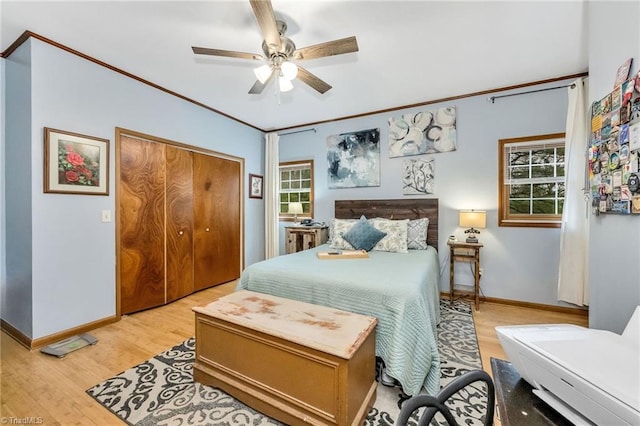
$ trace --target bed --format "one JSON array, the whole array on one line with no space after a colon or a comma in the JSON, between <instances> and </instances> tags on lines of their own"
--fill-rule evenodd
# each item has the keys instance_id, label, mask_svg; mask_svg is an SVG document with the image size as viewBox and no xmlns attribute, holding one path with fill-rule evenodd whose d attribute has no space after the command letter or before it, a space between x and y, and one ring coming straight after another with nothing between
<instances>
[{"instance_id":1,"label":"bed","mask_svg":"<svg viewBox=\"0 0 640 426\"><path fill-rule=\"evenodd\" d=\"M405 253L371 250L367 259L348 259L322 260L317 257L317 252L330 250L329 244L296 253L280 256L250 265L242 273L237 288L250 290L376 317L378 321L376 332L376 355L384 362L387 374L400 382L405 393L412 396L423 389L434 395L439 389L440 364L436 336L436 327L440 317L439 304L439 262L437 253L438 229L438 199L403 199L399 200L340 200L335 202L335 218L340 220L378 217L395 220L429 218L425 250L409 250Z\"/></svg>"}]
</instances>

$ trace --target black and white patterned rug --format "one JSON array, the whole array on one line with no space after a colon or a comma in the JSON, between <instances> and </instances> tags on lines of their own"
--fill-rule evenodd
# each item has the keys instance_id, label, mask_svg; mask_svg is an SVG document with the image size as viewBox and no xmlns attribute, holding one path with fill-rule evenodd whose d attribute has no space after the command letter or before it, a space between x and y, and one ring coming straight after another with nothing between
<instances>
[{"instance_id":1,"label":"black and white patterned rug","mask_svg":"<svg viewBox=\"0 0 640 426\"><path fill-rule=\"evenodd\" d=\"M248 407L222 391L193 381L192 368L194 359L195 339L191 338L186 341L87 390L89 395L128 424L137 426L170 425L280 425L280 423ZM471 308L466 302L456 301L451 308L448 301L440 300L441 322L438 328L438 346L441 359L441 387L470 370L482 368ZM369 426L392 425L397 417L400 405L407 397L399 387L390 387L378 384L376 401L365 422ZM451 404L452 412L458 417L461 424L480 425L486 403L486 390L479 384L456 394Z\"/></svg>"}]
</instances>

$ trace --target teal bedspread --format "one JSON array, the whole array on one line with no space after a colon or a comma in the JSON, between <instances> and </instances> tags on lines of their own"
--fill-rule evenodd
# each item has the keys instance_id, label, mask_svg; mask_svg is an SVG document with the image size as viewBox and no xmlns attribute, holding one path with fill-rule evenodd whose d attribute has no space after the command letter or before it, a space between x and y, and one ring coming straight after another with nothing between
<instances>
[{"instance_id":1,"label":"teal bedspread","mask_svg":"<svg viewBox=\"0 0 640 426\"><path fill-rule=\"evenodd\" d=\"M336 259L322 260L317 258L316 251L329 251L329 245L323 245L316 248L288 255L284 255L249 265L242 274L236 289L245 289L376 317L378 321L376 332L376 354L385 362L387 374L397 379L402 385L404 392L410 395L418 394L423 387L432 395L439 390L440 364L436 338L436 327L440 319L439 300L439 264L436 250L431 247L427 250L409 250L409 253L369 252L369 259Z\"/></svg>"}]
</instances>

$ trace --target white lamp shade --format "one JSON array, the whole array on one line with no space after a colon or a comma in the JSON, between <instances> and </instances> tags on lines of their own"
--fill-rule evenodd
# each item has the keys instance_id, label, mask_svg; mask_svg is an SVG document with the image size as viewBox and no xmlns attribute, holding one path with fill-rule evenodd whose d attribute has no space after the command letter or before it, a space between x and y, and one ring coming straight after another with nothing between
<instances>
[{"instance_id":1,"label":"white lamp shade","mask_svg":"<svg viewBox=\"0 0 640 426\"><path fill-rule=\"evenodd\" d=\"M459 226L465 228L479 228L481 229L486 227L486 211L469 210L465 211L464 210L459 212Z\"/></svg>"},{"instance_id":2,"label":"white lamp shade","mask_svg":"<svg viewBox=\"0 0 640 426\"><path fill-rule=\"evenodd\" d=\"M303 208L302 203L298 202L290 202L289 205L288 209L288 213L293 214L302 214L303 212Z\"/></svg>"},{"instance_id":3,"label":"white lamp shade","mask_svg":"<svg viewBox=\"0 0 640 426\"><path fill-rule=\"evenodd\" d=\"M254 69L254 73L257 79L263 84L268 80L272 73L272 70L270 65L265 64L265 65L259 67Z\"/></svg>"},{"instance_id":4,"label":"white lamp shade","mask_svg":"<svg viewBox=\"0 0 640 426\"><path fill-rule=\"evenodd\" d=\"M279 87L281 92L287 92L293 89L293 85L292 85L291 81L283 77L279 77Z\"/></svg>"},{"instance_id":5,"label":"white lamp shade","mask_svg":"<svg viewBox=\"0 0 640 426\"><path fill-rule=\"evenodd\" d=\"M282 76L288 80L292 80L296 78L298 72L298 68L294 63L290 62L284 62L281 66Z\"/></svg>"}]
</instances>

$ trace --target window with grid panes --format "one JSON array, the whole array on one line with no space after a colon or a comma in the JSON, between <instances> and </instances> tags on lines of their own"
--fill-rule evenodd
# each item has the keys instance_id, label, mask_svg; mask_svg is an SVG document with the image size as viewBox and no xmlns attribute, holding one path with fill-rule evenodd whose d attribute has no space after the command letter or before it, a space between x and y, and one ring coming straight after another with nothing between
<instances>
[{"instance_id":1,"label":"window with grid panes","mask_svg":"<svg viewBox=\"0 0 640 426\"><path fill-rule=\"evenodd\" d=\"M298 202L302 203L303 211L303 215L298 215L298 220L300 217L313 218L313 160L303 160L305 161L284 162L279 164L280 178L280 185L279 198L280 202L279 211L280 219L284 221L294 220L294 214L288 214L289 202Z\"/></svg>"},{"instance_id":2,"label":"window with grid panes","mask_svg":"<svg viewBox=\"0 0 640 426\"><path fill-rule=\"evenodd\" d=\"M561 223L565 192L565 133L499 140L499 226L542 227L559 227Z\"/></svg>"}]
</instances>

